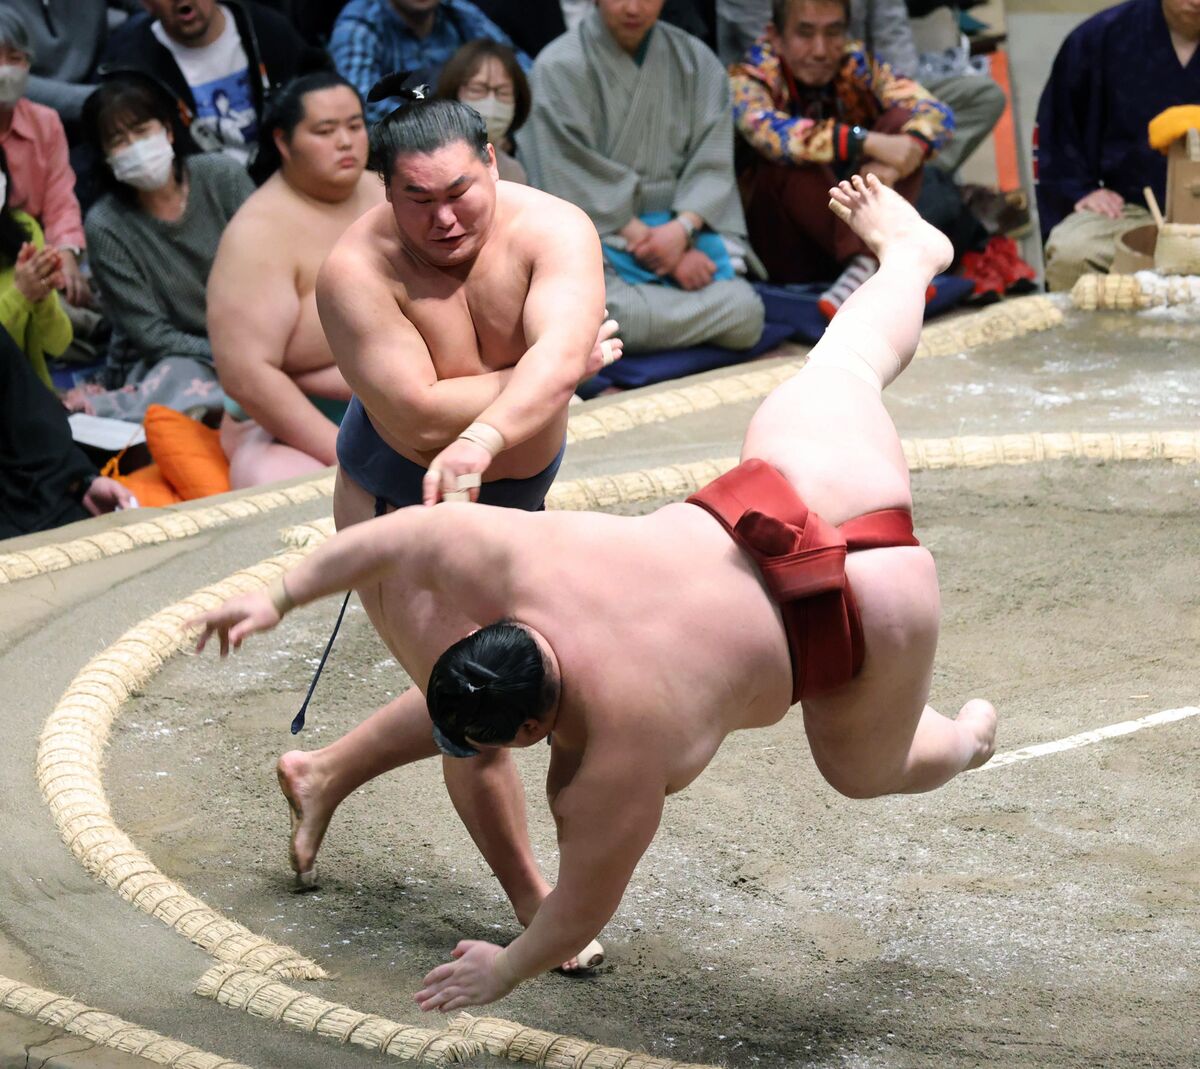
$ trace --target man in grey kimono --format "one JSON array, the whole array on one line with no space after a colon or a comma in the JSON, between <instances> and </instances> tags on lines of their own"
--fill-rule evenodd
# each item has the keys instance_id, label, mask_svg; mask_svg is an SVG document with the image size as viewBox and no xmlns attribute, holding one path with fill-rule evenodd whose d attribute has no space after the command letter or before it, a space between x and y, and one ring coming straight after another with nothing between
<instances>
[{"instance_id":1,"label":"man in grey kimono","mask_svg":"<svg viewBox=\"0 0 1200 1069\"><path fill-rule=\"evenodd\" d=\"M658 19L664 0L597 0L596 8L576 27L547 46L537 57L532 75L533 112L520 137L522 156L534 185L583 208L596 226L604 246L607 305L620 324L627 352L713 344L735 349L749 348L760 339L764 315L761 301L743 277L750 254L734 173L732 115L727 77L719 61L698 39Z\"/></svg>"}]
</instances>

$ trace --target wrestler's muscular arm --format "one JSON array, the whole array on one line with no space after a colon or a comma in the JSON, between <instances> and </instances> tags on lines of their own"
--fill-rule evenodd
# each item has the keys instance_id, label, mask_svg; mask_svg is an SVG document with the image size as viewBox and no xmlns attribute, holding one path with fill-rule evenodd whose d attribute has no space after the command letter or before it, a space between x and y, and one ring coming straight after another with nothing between
<instances>
[{"instance_id":1,"label":"wrestler's muscular arm","mask_svg":"<svg viewBox=\"0 0 1200 1069\"><path fill-rule=\"evenodd\" d=\"M529 524L548 519L519 510L496 507L453 505L438 509L406 508L343 529L285 574L284 587L287 596L296 607L361 585L384 576L399 575L410 587L432 591L453 612L468 620L495 621L512 613L514 580L523 566L521 556L531 541ZM222 655L252 634L273 628L281 620L268 593L258 592L229 599L222 605L189 621L189 626L205 628L198 645L201 649L214 632L220 638ZM469 553L462 552L463 545L472 547Z\"/></svg>"},{"instance_id":2,"label":"wrestler's muscular arm","mask_svg":"<svg viewBox=\"0 0 1200 1069\"><path fill-rule=\"evenodd\" d=\"M597 936L617 908L635 868L660 824L665 794L665 776L661 769L645 768L637 756L620 747L606 749L603 741L589 739L589 750L569 785L560 791L552 806L559 831L560 864L558 885L542 903L527 930L504 949L482 941L463 941L454 949L454 960L431 971L416 999L422 1010L450 1011L497 1000L523 982L559 965ZM639 744L639 754L648 751Z\"/></svg>"},{"instance_id":3,"label":"wrestler's muscular arm","mask_svg":"<svg viewBox=\"0 0 1200 1069\"><path fill-rule=\"evenodd\" d=\"M438 590L450 548L461 534L453 514L467 510L407 508L342 530L286 574L283 581L286 596L296 607L329 595L351 589L389 574L400 574L415 588ZM218 635L222 657L255 632L271 630L282 618L268 591L238 596L188 622L190 627L203 628L197 648L201 650L213 634ZM491 567L501 574L503 549L492 552L486 537L472 550L481 567Z\"/></svg>"},{"instance_id":4,"label":"wrestler's muscular arm","mask_svg":"<svg viewBox=\"0 0 1200 1069\"><path fill-rule=\"evenodd\" d=\"M578 383L587 377L588 359L597 343L597 331L604 314L604 282L601 246L594 226L583 211L563 201L550 199L535 213L528 209L517 223L532 262L530 285L524 306L523 327L528 347L501 391L484 409L470 417L498 429L508 448L526 440L544 428L568 403ZM443 473L442 486L460 475L485 472L492 459L486 450L472 441L453 441L430 465L431 471ZM426 501L439 482L435 475L427 477Z\"/></svg>"},{"instance_id":5,"label":"wrestler's muscular arm","mask_svg":"<svg viewBox=\"0 0 1200 1069\"><path fill-rule=\"evenodd\" d=\"M207 287L207 325L216 367L223 390L273 437L327 464L336 464L337 426L314 406L297 383L282 368L288 340L301 312L293 271L279 262L273 251L278 245L277 236L267 234L251 220L235 218L221 240Z\"/></svg>"},{"instance_id":6,"label":"wrestler's muscular arm","mask_svg":"<svg viewBox=\"0 0 1200 1069\"><path fill-rule=\"evenodd\" d=\"M512 374L511 369L439 380L425 340L402 311L389 278L391 270L383 256L370 250L367 236L356 226L335 248L322 267L316 283L316 297L321 323L343 376L391 438L420 453L435 452L448 444L498 397Z\"/></svg>"}]
</instances>

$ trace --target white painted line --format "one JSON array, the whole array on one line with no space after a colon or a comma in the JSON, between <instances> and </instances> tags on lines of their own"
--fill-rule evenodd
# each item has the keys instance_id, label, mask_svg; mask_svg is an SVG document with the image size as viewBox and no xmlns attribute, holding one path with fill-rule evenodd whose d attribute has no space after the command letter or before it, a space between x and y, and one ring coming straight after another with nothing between
<instances>
[{"instance_id":1,"label":"white painted line","mask_svg":"<svg viewBox=\"0 0 1200 1069\"><path fill-rule=\"evenodd\" d=\"M985 771L1005 765L1080 747L1114 737L1130 734L1147 727L1173 722L1200 714L1200 707L1190 706L1158 712L1136 719L1107 726L1052 742L1044 743L996 755L986 764L975 771Z\"/></svg>"}]
</instances>

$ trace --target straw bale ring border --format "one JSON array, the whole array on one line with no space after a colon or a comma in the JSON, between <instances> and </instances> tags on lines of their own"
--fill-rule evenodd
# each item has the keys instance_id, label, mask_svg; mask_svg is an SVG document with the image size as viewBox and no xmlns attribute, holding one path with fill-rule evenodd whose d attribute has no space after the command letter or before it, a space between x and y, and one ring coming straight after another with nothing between
<instances>
[{"instance_id":1,"label":"straw bale ring border","mask_svg":"<svg viewBox=\"0 0 1200 1069\"><path fill-rule=\"evenodd\" d=\"M531 1028L506 1020L458 1015L441 1032L410 1026L298 991L278 981L229 965L216 965L202 976L195 993L224 1005L304 1031L427 1064L444 1065L464 1061L482 1052L551 1069L715 1069L601 1045L569 1036Z\"/></svg>"},{"instance_id":2,"label":"straw bale ring border","mask_svg":"<svg viewBox=\"0 0 1200 1069\"><path fill-rule=\"evenodd\" d=\"M463 1063L480 1052L480 1045L471 1039L444 1029L431 1029L407 1025L379 1016L362 1012L295 989L275 979L229 964L220 964L207 971L199 981L195 993L225 1006L344 1044L348 1043L408 1060L436 1066Z\"/></svg>"},{"instance_id":3,"label":"straw bale ring border","mask_svg":"<svg viewBox=\"0 0 1200 1069\"><path fill-rule=\"evenodd\" d=\"M0 585L69 568L77 564L103 559L143 547L187 538L234 521L260 515L281 507L331 497L333 490L333 475L323 475L318 478L288 487L232 499L219 504L166 513L156 518L107 529L85 537L23 551L0 554Z\"/></svg>"},{"instance_id":4,"label":"straw bale ring border","mask_svg":"<svg viewBox=\"0 0 1200 1069\"><path fill-rule=\"evenodd\" d=\"M714 1069L710 1066L681 1062L647 1054L609 1047L546 1031L526 1027L517 1023L497 1018L477 1018L465 1012L450 1021L449 1030L477 1042L489 1054L550 1069Z\"/></svg>"},{"instance_id":5,"label":"straw bale ring border","mask_svg":"<svg viewBox=\"0 0 1200 1069\"><path fill-rule=\"evenodd\" d=\"M63 996L0 976L0 1008L79 1036L97 1044L119 1050L174 1069L251 1069L242 1063L200 1050L181 1041L169 1038Z\"/></svg>"},{"instance_id":6,"label":"straw bale ring border","mask_svg":"<svg viewBox=\"0 0 1200 1069\"><path fill-rule=\"evenodd\" d=\"M260 937L218 912L163 874L113 821L101 774L102 758L113 720L124 702L146 684L168 658L191 641L182 625L191 617L240 592L258 589L299 560L308 550L291 549L200 590L135 626L84 666L71 683L46 722L39 741L35 775L62 839L87 871L146 914L155 917L215 957L269 975L298 979L323 979L327 974L317 963L290 948Z\"/></svg>"}]
</instances>

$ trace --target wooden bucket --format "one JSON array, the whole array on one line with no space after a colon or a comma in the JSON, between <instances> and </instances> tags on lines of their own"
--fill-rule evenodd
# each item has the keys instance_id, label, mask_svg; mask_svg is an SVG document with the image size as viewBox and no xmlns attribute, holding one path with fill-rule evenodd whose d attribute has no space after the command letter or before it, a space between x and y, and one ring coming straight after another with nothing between
<instances>
[{"instance_id":1,"label":"wooden bucket","mask_svg":"<svg viewBox=\"0 0 1200 1069\"><path fill-rule=\"evenodd\" d=\"M1152 223L1135 228L1119 235L1116 240L1116 251L1110 270L1110 274L1132 274L1142 270L1153 270L1155 266L1155 247L1158 234L1158 227Z\"/></svg>"},{"instance_id":2,"label":"wooden bucket","mask_svg":"<svg viewBox=\"0 0 1200 1069\"><path fill-rule=\"evenodd\" d=\"M1200 224L1164 223L1160 229L1154 255L1155 270L1162 275L1200 275Z\"/></svg>"}]
</instances>

